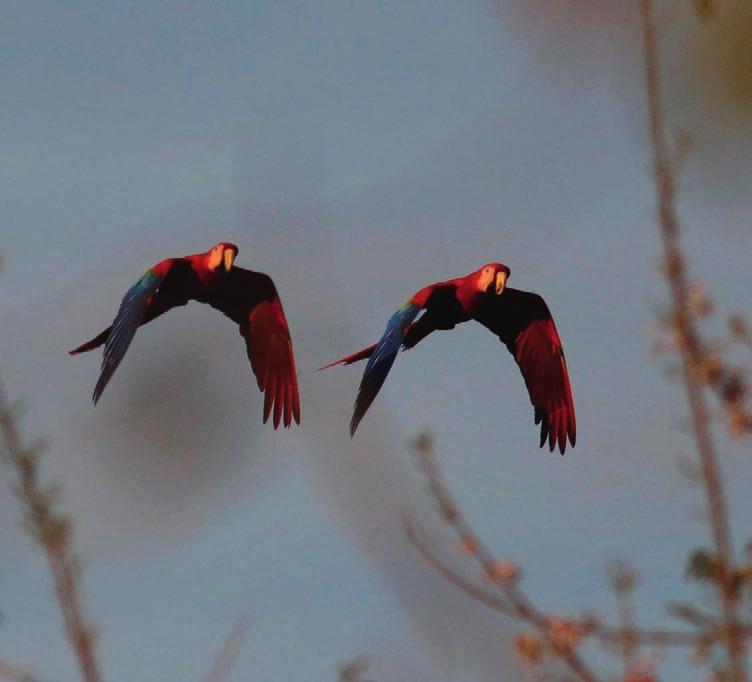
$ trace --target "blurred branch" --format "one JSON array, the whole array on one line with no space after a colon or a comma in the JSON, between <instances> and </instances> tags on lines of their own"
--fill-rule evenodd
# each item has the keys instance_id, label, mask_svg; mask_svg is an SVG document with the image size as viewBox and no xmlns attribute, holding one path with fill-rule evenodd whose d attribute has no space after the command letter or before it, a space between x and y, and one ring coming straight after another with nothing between
<instances>
[{"instance_id":1,"label":"blurred branch","mask_svg":"<svg viewBox=\"0 0 752 682\"><path fill-rule=\"evenodd\" d=\"M636 621L631 597L636 581L636 577L633 571L627 566L620 562L614 562L609 568L609 575L612 587L616 596L619 628L623 634L619 641L623 668L624 679L629 679L636 671L636 652L637 646L636 629Z\"/></svg>"},{"instance_id":2,"label":"blurred branch","mask_svg":"<svg viewBox=\"0 0 752 682\"><path fill-rule=\"evenodd\" d=\"M711 633L699 633L654 628L627 628L605 624L591 618L576 618L569 618L581 631L584 638L590 638L610 644L622 644L626 637L639 645L693 647L713 641L718 638ZM505 615L515 615L514 609L500 596L465 578L448 566L421 535L407 516L403 516L403 523L407 537L425 559L430 564L442 575L474 599ZM744 635L752 635L752 624L744 628Z\"/></svg>"},{"instance_id":3,"label":"blurred branch","mask_svg":"<svg viewBox=\"0 0 752 682\"><path fill-rule=\"evenodd\" d=\"M679 239L680 227L677 216L675 175L683 162L688 146L688 136L679 136L673 159L667 143L661 97L659 61L652 0L641 0L646 97L659 229L663 246L664 272L670 292L670 310L664 325L672 334L668 348L677 353L681 361L679 372L684 385L698 461L698 479L703 487L713 547L711 551L697 550L690 555L688 576L714 586L721 615L706 613L689 604L670 604L669 612L696 628L692 631L638 628L631 599L635 578L633 572L622 565L612 566L611 577L617 600L618 626L605 625L597 617L566 618L549 614L536 607L520 588L520 568L509 560L497 560L473 532L445 485L434 459L430 438L423 436L414 443L422 469L441 516L457 535L460 551L472 557L481 567L487 586L469 580L449 566L431 547L408 519L404 519L407 536L428 563L470 597L531 627L533 631L517 637L517 651L529 664L538 664L544 654L551 654L564 661L579 679L597 679L578 652L581 642L588 638L617 647L625 682L652 682L657 679L652 671L654 663L639 658L640 646L692 646L695 660L707 663L710 654L718 649L724 656L724 667L715 666L713 679L735 682L747 682L745 642L752 634L752 626L739 620L740 605L747 586L752 582L752 564L735 565L726 498L711 425L710 399L714 393L724 408L732 435L752 434L752 416L745 400L750 393L745 374L725 361L720 354L725 345L701 337L698 321L712 313L712 304L699 285L690 281ZM731 342L752 346L752 338L743 319L737 316L730 319ZM698 10L711 11L711 3L697 3Z\"/></svg>"},{"instance_id":4,"label":"blurred branch","mask_svg":"<svg viewBox=\"0 0 752 682\"><path fill-rule=\"evenodd\" d=\"M580 642L589 639L618 647L624 666L624 680L651 679L651 674L642 671L636 656L638 646L683 647L705 650L724 637L724 631L712 620L695 621L698 631L684 631L665 628L637 628L629 594L634 584L634 575L620 564L611 569L611 579L618 598L619 626L606 624L596 617L563 617L549 614L534 606L520 586L520 569L513 562L496 558L480 540L464 517L441 475L430 439L422 435L414 443L421 468L442 518L458 537L460 552L471 556L481 567L486 585L479 584L465 577L448 565L430 545L407 516L403 516L406 535L427 562L443 576L473 599L497 611L532 626L536 634L518 636L518 650L528 663L537 663L546 649L565 661L580 679L598 679L576 652ZM752 624L739 625L740 636L749 637L752 633Z\"/></svg>"},{"instance_id":5,"label":"blurred branch","mask_svg":"<svg viewBox=\"0 0 752 682\"><path fill-rule=\"evenodd\" d=\"M370 680L366 680L364 676L368 668L367 662L363 656L357 656L357 657L345 663L339 667L338 674L338 682L373 682Z\"/></svg>"},{"instance_id":6,"label":"blurred branch","mask_svg":"<svg viewBox=\"0 0 752 682\"><path fill-rule=\"evenodd\" d=\"M4 661L0 661L0 679L7 680L14 682L37 682L37 678L24 670L14 665Z\"/></svg>"},{"instance_id":7,"label":"blurred branch","mask_svg":"<svg viewBox=\"0 0 752 682\"><path fill-rule=\"evenodd\" d=\"M683 378L701 470L712 536L719 561L718 586L717 593L723 610L724 636L732 677L735 682L746 682L747 676L742 637L737 620L738 592L732 587L733 555L727 508L718 460L710 427L708 411L701 376L708 355L697 330L690 302L690 288L684 259L679 240L679 223L676 212L675 184L666 139L661 93L659 61L652 0L641 0L645 81L650 141L655 189L658 206L658 219L664 254L664 271L670 290L672 309L672 322L680 352Z\"/></svg>"},{"instance_id":8,"label":"blurred branch","mask_svg":"<svg viewBox=\"0 0 752 682\"><path fill-rule=\"evenodd\" d=\"M594 682L598 679L577 653L577 647L582 635L578 627L569 621L548 616L538 611L518 587L519 570L512 562L498 561L477 537L460 512L441 476L433 456L430 440L425 436L416 439L415 448L432 494L438 504L442 517L458 535L460 550L473 556L480 565L489 581L501 589L504 599L494 598L484 591L461 578L428 550L427 545L421 541L408 519L405 525L408 537L428 560L446 576L475 598L502 612L516 617L532 627L557 657L561 659L580 680Z\"/></svg>"},{"instance_id":9,"label":"blurred branch","mask_svg":"<svg viewBox=\"0 0 752 682\"><path fill-rule=\"evenodd\" d=\"M747 347L752 349L752 335L744 319L739 315L733 315L729 320L729 327L733 337Z\"/></svg>"},{"instance_id":10,"label":"blurred branch","mask_svg":"<svg viewBox=\"0 0 752 682\"><path fill-rule=\"evenodd\" d=\"M71 528L69 520L55 509L55 488L41 483L39 479L39 457L43 447L42 443L25 444L19 435L14 412L0 388L0 429L9 460L16 473L16 494L23 508L27 530L46 557L53 579L57 599L63 618L66 634L76 657L82 678L86 682L99 682L100 676L94 650L94 635L84 615L79 593L79 565L71 546Z\"/></svg>"},{"instance_id":11,"label":"blurred branch","mask_svg":"<svg viewBox=\"0 0 752 682\"><path fill-rule=\"evenodd\" d=\"M210 670L205 677L205 682L222 682L226 679L235 663L240 652L242 644L246 637L249 628L249 624L243 617L236 621L226 639Z\"/></svg>"},{"instance_id":12,"label":"blurred branch","mask_svg":"<svg viewBox=\"0 0 752 682\"><path fill-rule=\"evenodd\" d=\"M715 0L692 0L696 11L702 18L707 18L713 15L715 11Z\"/></svg>"}]
</instances>

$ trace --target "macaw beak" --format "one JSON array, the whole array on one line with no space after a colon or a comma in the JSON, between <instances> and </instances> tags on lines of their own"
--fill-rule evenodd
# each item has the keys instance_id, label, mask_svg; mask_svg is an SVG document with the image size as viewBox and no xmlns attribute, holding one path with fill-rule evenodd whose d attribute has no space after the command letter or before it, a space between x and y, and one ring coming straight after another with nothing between
<instances>
[{"instance_id":1,"label":"macaw beak","mask_svg":"<svg viewBox=\"0 0 752 682\"><path fill-rule=\"evenodd\" d=\"M229 272L233 266L234 261L236 254L233 249L228 249L224 251L223 258L223 262L225 271Z\"/></svg>"},{"instance_id":2,"label":"macaw beak","mask_svg":"<svg viewBox=\"0 0 752 682\"><path fill-rule=\"evenodd\" d=\"M503 291L505 287L507 279L507 273L504 271L500 271L496 273L495 282L495 289L496 295L500 295Z\"/></svg>"}]
</instances>

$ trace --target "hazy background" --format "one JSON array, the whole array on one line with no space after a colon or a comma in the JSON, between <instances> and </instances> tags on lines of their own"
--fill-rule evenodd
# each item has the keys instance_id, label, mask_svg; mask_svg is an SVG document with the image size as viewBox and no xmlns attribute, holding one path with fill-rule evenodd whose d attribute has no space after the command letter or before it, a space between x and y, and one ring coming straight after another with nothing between
<instances>
[{"instance_id":1,"label":"hazy background","mask_svg":"<svg viewBox=\"0 0 752 682\"><path fill-rule=\"evenodd\" d=\"M454 538L436 521L407 451L408 440L421 429L433 432L446 475L472 524L499 554L522 562L530 591L553 612L611 607L602 567L605 557L627 556L648 576L637 598L645 624L659 622L663 601L687 594L679 582L686 550L705 541L698 495L677 471L676 462L690 451L681 396L648 353L654 309L663 299L644 124L637 3L613 1L476 0L352 1L0 2L0 246L6 263L0 282L0 374L9 393L25 403L24 431L51 437L45 466L63 488L85 564L85 588L106 680L200 680L238 616L252 625L230 680L334 680L338 663L365 652L375 680L402 682L516 679L519 673L508 637L515 628L468 600L426 566L402 535L400 511L410 510L451 560L475 576L475 566L453 558ZM725 310L750 313L750 209L752 134L752 9L741 0L723 3L714 23L701 25L682 1L661 8L670 125L691 131L695 143L679 188L693 272L707 283ZM424 284L469 272L490 259L512 267L512 285L544 294L556 318L568 357L578 416L578 446L563 458L537 449L537 432L523 384L507 351L481 327L467 324L403 356L353 441L346 432L362 366L315 372L315 367L376 340L393 309ZM294 337L302 392L302 427L278 433L260 423L261 403L237 330L214 311L193 303L142 329L96 410L89 400L98 373L99 353L70 358L64 352L108 326L125 290L156 260L204 250L220 239L239 244L238 264L270 273L277 282ZM9 485L0 494L0 654L56 682L76 679L44 562L24 535ZM723 442L727 477L740 541L752 510L748 454ZM681 655L668 670L687 680Z\"/></svg>"}]
</instances>

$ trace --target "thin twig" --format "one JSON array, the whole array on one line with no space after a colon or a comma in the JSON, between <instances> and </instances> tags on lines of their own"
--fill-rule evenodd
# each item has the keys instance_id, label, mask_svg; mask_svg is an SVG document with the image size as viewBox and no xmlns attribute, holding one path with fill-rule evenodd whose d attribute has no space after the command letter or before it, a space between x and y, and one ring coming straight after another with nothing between
<instances>
[{"instance_id":1,"label":"thin twig","mask_svg":"<svg viewBox=\"0 0 752 682\"><path fill-rule=\"evenodd\" d=\"M402 515L406 536L427 562L443 576L473 599L505 615L524 622L533 627L556 654L565 661L580 679L597 679L577 654L578 641L593 640L621 648L625 679L642 679L637 655L637 646L706 648L724 638L724 630L712 621L696 632L657 628L637 628L631 604L626 597L626 589L632 587L622 577L618 585L620 623L616 626L607 624L595 617L556 617L535 607L519 586L519 571L512 562L498 560L484 545L464 517L442 477L434 456L430 439L421 436L414 444L430 491L443 519L458 537L460 549L478 563L488 584L482 585L465 577L448 565L430 545L407 516ZM561 647L561 637L554 635L554 623L561 625L565 640L569 637L569 646ZM740 637L747 638L752 634L752 624L739 624Z\"/></svg>"},{"instance_id":2,"label":"thin twig","mask_svg":"<svg viewBox=\"0 0 752 682\"><path fill-rule=\"evenodd\" d=\"M496 586L500 586L511 610L520 618L535 628L544 639L578 678L587 682L595 682L598 678L589 668L576 651L576 646L563 646L553 633L556 620L539 611L526 597L513 580L501 583L494 579L499 563L492 554L479 540L461 514L441 476L433 458L428 451L418 444L420 459L432 493L439 504L443 517L456 533L462 547L476 559L484 570L484 574L490 578ZM445 567L444 575L450 575L450 570Z\"/></svg>"},{"instance_id":3,"label":"thin twig","mask_svg":"<svg viewBox=\"0 0 752 682\"><path fill-rule=\"evenodd\" d=\"M742 640L737 621L738 598L732 586L733 554L725 495L721 480L720 469L710 427L707 404L698 371L705 356L705 350L698 334L690 306L688 278L679 240L679 223L676 212L675 186L666 139L661 93L660 74L652 0L641 0L645 77L650 139L660 229L664 252L664 267L670 290L673 312L673 322L679 343L682 362L682 375L700 462L712 536L719 561L718 594L723 609L724 637L733 679L737 682L746 682L747 676Z\"/></svg>"},{"instance_id":4,"label":"thin twig","mask_svg":"<svg viewBox=\"0 0 752 682\"><path fill-rule=\"evenodd\" d=\"M366 680L364 677L368 668L368 664L364 656L358 656L340 666L338 672L338 682L374 682L371 680Z\"/></svg>"},{"instance_id":5,"label":"thin twig","mask_svg":"<svg viewBox=\"0 0 752 682\"><path fill-rule=\"evenodd\" d=\"M699 633L658 628L642 628L626 629L620 626L615 626L576 617L567 617L582 633L583 638L595 639L604 643L619 645L629 636L638 645L693 647L712 641L717 638L711 633L704 632ZM421 535L407 516L403 514L403 523L407 537L427 562L432 566L444 577L465 592L468 596L505 615L514 616L518 613L503 597L469 580L449 567ZM744 630L745 634L752 634L752 626L746 626Z\"/></svg>"},{"instance_id":6,"label":"thin twig","mask_svg":"<svg viewBox=\"0 0 752 682\"><path fill-rule=\"evenodd\" d=\"M37 678L30 673L13 664L0 660L0 679L7 680L11 682L37 682Z\"/></svg>"},{"instance_id":7,"label":"thin twig","mask_svg":"<svg viewBox=\"0 0 752 682\"><path fill-rule=\"evenodd\" d=\"M240 652L241 647L249 628L249 624L245 618L241 618L236 621L215 660L211 668L205 677L205 682L223 682L229 674Z\"/></svg>"},{"instance_id":8,"label":"thin twig","mask_svg":"<svg viewBox=\"0 0 752 682\"><path fill-rule=\"evenodd\" d=\"M506 615L514 616L516 612L503 598L466 579L449 567L433 550L418 532L407 515L403 513L403 525L408 539L416 548L427 562L435 568L445 578L459 587L472 598Z\"/></svg>"},{"instance_id":9,"label":"thin twig","mask_svg":"<svg viewBox=\"0 0 752 682\"><path fill-rule=\"evenodd\" d=\"M100 676L95 654L93 630L87 623L79 593L79 579L78 562L71 549L70 528L69 521L53 509L54 489L39 483L38 458L41 445L25 445L18 432L13 412L0 388L0 428L9 459L17 474L17 496L23 507L29 533L43 551L52 575L57 599L63 618L65 631L74 653L84 682L100 682Z\"/></svg>"},{"instance_id":10,"label":"thin twig","mask_svg":"<svg viewBox=\"0 0 752 682\"><path fill-rule=\"evenodd\" d=\"M635 636L636 622L631 596L635 581L634 573L630 568L620 562L614 562L610 567L609 572L613 589L616 597L619 627L623 634L619 644L623 667L624 680L628 680L635 670L635 663L638 643Z\"/></svg>"}]
</instances>

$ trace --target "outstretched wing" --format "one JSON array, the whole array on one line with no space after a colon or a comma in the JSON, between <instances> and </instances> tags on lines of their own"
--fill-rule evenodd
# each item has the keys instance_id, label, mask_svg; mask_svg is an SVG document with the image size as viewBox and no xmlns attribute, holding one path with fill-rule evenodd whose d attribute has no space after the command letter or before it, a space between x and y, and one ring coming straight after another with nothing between
<instances>
[{"instance_id":1,"label":"outstretched wing","mask_svg":"<svg viewBox=\"0 0 752 682\"><path fill-rule=\"evenodd\" d=\"M93 400L96 404L125 354L139 326L177 305L183 305L188 301L189 279L192 272L186 262L181 259L168 259L152 267L131 287L122 300L119 310L107 334L105 344L100 376L94 389ZM91 342L80 347L74 353L96 347L104 332Z\"/></svg>"},{"instance_id":2,"label":"outstretched wing","mask_svg":"<svg viewBox=\"0 0 752 682\"><path fill-rule=\"evenodd\" d=\"M246 349L259 389L265 393L263 420L265 424L273 410L273 423L275 430L282 419L285 427L289 427L293 419L300 424L300 404L294 355L290 333L279 296L271 278L265 274L251 271L236 266L231 269L209 293L207 302L237 323L246 342Z\"/></svg>"},{"instance_id":3,"label":"outstretched wing","mask_svg":"<svg viewBox=\"0 0 752 682\"><path fill-rule=\"evenodd\" d=\"M400 348L403 343L407 330L422 308L409 298L400 309L393 314L388 323L384 333L370 356L360 384L350 425L350 435L354 435L359 423L372 403L385 380Z\"/></svg>"},{"instance_id":4,"label":"outstretched wing","mask_svg":"<svg viewBox=\"0 0 752 682\"><path fill-rule=\"evenodd\" d=\"M540 447L547 441L552 452L557 442L561 454L565 452L567 437L573 447L576 441L576 418L570 383L562 345L552 316L543 298L533 293L507 288L501 296L487 296L478 307L473 317L499 337L514 357L522 373L534 410L536 424L541 423Z\"/></svg>"}]
</instances>

